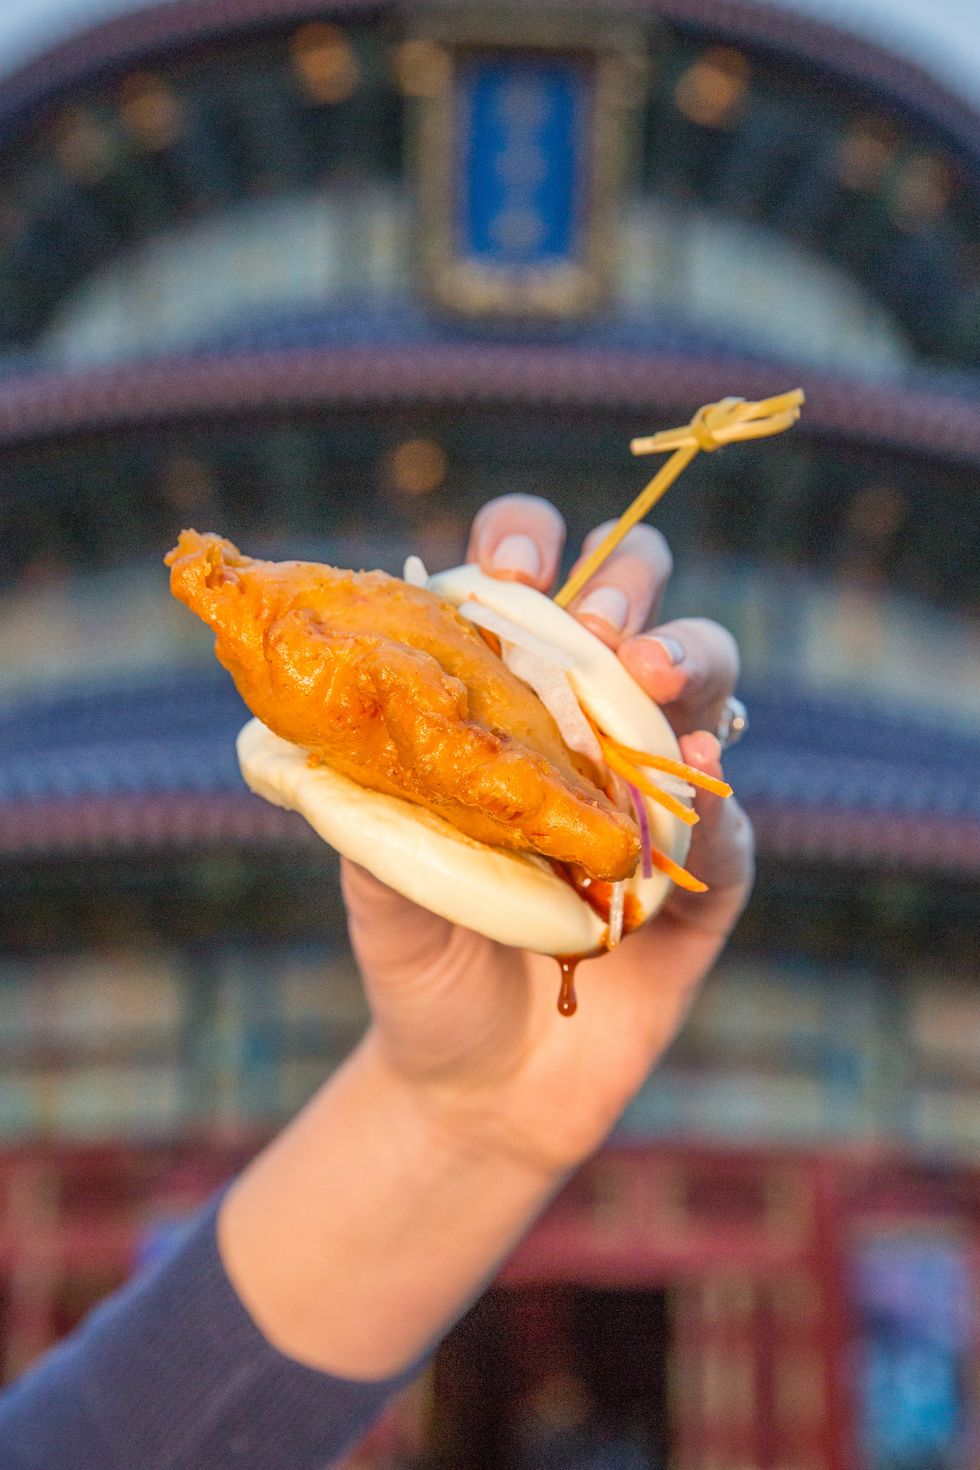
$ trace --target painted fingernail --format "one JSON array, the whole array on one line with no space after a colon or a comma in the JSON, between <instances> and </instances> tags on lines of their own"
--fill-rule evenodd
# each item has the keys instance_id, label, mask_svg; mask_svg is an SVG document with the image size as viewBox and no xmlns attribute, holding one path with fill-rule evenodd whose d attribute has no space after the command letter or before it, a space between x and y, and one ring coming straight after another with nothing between
<instances>
[{"instance_id":1,"label":"painted fingernail","mask_svg":"<svg viewBox=\"0 0 980 1470\"><path fill-rule=\"evenodd\" d=\"M714 734L703 730L694 733L690 738L691 752L697 765L703 769L709 767L720 768L721 747L720 742Z\"/></svg>"},{"instance_id":2,"label":"painted fingernail","mask_svg":"<svg viewBox=\"0 0 980 1470\"><path fill-rule=\"evenodd\" d=\"M668 663L673 666L682 663L685 657L685 650L679 641L669 636L649 635L643 635L644 641L656 644L662 651Z\"/></svg>"},{"instance_id":3,"label":"painted fingernail","mask_svg":"<svg viewBox=\"0 0 980 1470\"><path fill-rule=\"evenodd\" d=\"M597 588L590 592L575 609L576 615L590 615L602 620L618 633L625 627L629 611L629 602L626 594L619 588L609 586Z\"/></svg>"},{"instance_id":4,"label":"painted fingernail","mask_svg":"<svg viewBox=\"0 0 980 1470\"><path fill-rule=\"evenodd\" d=\"M542 559L538 546L532 538L525 534L511 534L503 539L494 550L490 562L490 567L493 573L504 576L538 578L542 569Z\"/></svg>"}]
</instances>

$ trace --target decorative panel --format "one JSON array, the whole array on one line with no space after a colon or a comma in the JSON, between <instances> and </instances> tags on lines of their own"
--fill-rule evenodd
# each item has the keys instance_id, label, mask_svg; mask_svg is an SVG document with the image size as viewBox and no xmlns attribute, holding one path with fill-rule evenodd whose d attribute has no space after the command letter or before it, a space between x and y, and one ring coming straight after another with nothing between
<instances>
[{"instance_id":1,"label":"decorative panel","mask_svg":"<svg viewBox=\"0 0 980 1470\"><path fill-rule=\"evenodd\" d=\"M612 253L612 211L619 192L636 105L643 93L642 45L628 27L590 26L574 21L559 27L511 15L504 20L465 13L429 21L409 47L408 88L420 100L416 137L424 267L428 288L439 304L466 315L579 316L598 306L607 292Z\"/></svg>"}]
</instances>

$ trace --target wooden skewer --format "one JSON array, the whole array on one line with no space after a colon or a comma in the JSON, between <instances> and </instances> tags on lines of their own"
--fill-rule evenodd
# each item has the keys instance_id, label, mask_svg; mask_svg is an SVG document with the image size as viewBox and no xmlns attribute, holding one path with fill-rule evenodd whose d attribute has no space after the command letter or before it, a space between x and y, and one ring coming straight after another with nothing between
<instances>
[{"instance_id":1,"label":"wooden skewer","mask_svg":"<svg viewBox=\"0 0 980 1470\"><path fill-rule=\"evenodd\" d=\"M688 425L631 441L631 452L636 455L672 451L671 457L634 500L596 549L585 558L557 593L554 599L559 606L568 607L632 528L642 520L700 451L711 452L725 444L770 436L788 429L798 420L804 399L803 390L797 389L757 402L728 398L700 408ZM639 756L650 766L686 776L720 795L731 795L729 784L706 777L679 762L652 757L626 747L616 748L593 723L608 765L687 824L697 822L697 813L660 788L634 764ZM651 849L651 862L677 885L694 892L708 891L706 885L656 848Z\"/></svg>"},{"instance_id":2,"label":"wooden skewer","mask_svg":"<svg viewBox=\"0 0 980 1470\"><path fill-rule=\"evenodd\" d=\"M798 420L804 399L803 390L797 389L757 402L728 398L700 408L689 425L631 441L631 450L636 456L673 450L671 457L626 510L597 548L584 559L557 593L554 600L562 607L567 607L634 526L641 521L701 450L710 452L728 443L769 436L787 429Z\"/></svg>"},{"instance_id":3,"label":"wooden skewer","mask_svg":"<svg viewBox=\"0 0 980 1470\"><path fill-rule=\"evenodd\" d=\"M760 437L779 432L798 420L804 399L803 390L797 389L757 402L727 397L718 404L708 405L699 410L690 424L677 429L661 431L655 435L633 439L630 446L632 454L639 455L665 451L694 444L709 450L743 438ZM785 424L773 422L784 417L788 420ZM705 418L708 422L709 435L705 434ZM710 445L703 441L710 436Z\"/></svg>"}]
</instances>

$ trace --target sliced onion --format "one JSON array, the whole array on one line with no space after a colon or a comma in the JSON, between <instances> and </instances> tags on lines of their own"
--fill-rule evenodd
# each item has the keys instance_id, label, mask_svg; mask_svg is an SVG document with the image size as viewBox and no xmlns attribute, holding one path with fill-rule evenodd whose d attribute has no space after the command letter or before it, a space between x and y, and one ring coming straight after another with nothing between
<instances>
[{"instance_id":1,"label":"sliced onion","mask_svg":"<svg viewBox=\"0 0 980 1470\"><path fill-rule=\"evenodd\" d=\"M652 842L648 815L643 796L637 787L631 783L626 783L628 788L640 834L642 859L642 874L644 878L651 878L653 873L652 858Z\"/></svg>"},{"instance_id":2,"label":"sliced onion","mask_svg":"<svg viewBox=\"0 0 980 1470\"><path fill-rule=\"evenodd\" d=\"M626 882L621 880L611 886L607 948L610 950L618 946L622 938L623 930Z\"/></svg>"},{"instance_id":3,"label":"sliced onion","mask_svg":"<svg viewBox=\"0 0 980 1470\"><path fill-rule=\"evenodd\" d=\"M402 580L408 584L417 587L426 587L428 582L428 572L422 560L416 555L409 555L404 564Z\"/></svg>"},{"instance_id":4,"label":"sliced onion","mask_svg":"<svg viewBox=\"0 0 980 1470\"><path fill-rule=\"evenodd\" d=\"M560 669L572 668L574 661L571 656L555 645L529 632L517 623L476 601L468 599L458 606L457 611L475 624L495 634L503 641L515 644Z\"/></svg>"},{"instance_id":5,"label":"sliced onion","mask_svg":"<svg viewBox=\"0 0 980 1470\"><path fill-rule=\"evenodd\" d=\"M601 767L603 763L602 753L597 739L583 712L564 670L524 648L505 641L502 645L502 656L507 667L520 679L531 687L553 717L567 747L589 758Z\"/></svg>"},{"instance_id":6,"label":"sliced onion","mask_svg":"<svg viewBox=\"0 0 980 1470\"><path fill-rule=\"evenodd\" d=\"M695 788L681 777L650 768L643 771L646 777L664 791L676 797L681 800L689 802L693 800L695 793Z\"/></svg>"},{"instance_id":7,"label":"sliced onion","mask_svg":"<svg viewBox=\"0 0 980 1470\"><path fill-rule=\"evenodd\" d=\"M620 774L608 766L604 773L605 779L604 790L607 796L619 810L625 812L631 810L631 801L628 784Z\"/></svg>"}]
</instances>

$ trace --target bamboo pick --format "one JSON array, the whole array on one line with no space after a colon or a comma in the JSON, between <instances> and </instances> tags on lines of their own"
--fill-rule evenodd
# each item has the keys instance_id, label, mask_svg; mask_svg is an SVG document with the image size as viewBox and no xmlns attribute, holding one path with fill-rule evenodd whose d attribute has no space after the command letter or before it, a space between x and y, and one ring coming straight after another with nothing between
<instances>
[{"instance_id":1,"label":"bamboo pick","mask_svg":"<svg viewBox=\"0 0 980 1470\"><path fill-rule=\"evenodd\" d=\"M729 443L769 436L787 429L798 420L804 399L803 389L797 389L757 402L728 398L700 408L688 425L631 441L631 451L635 456L672 450L672 456L639 494L598 546L585 558L560 589L554 599L560 606L567 607L634 526L643 519L700 451L711 452Z\"/></svg>"}]
</instances>

